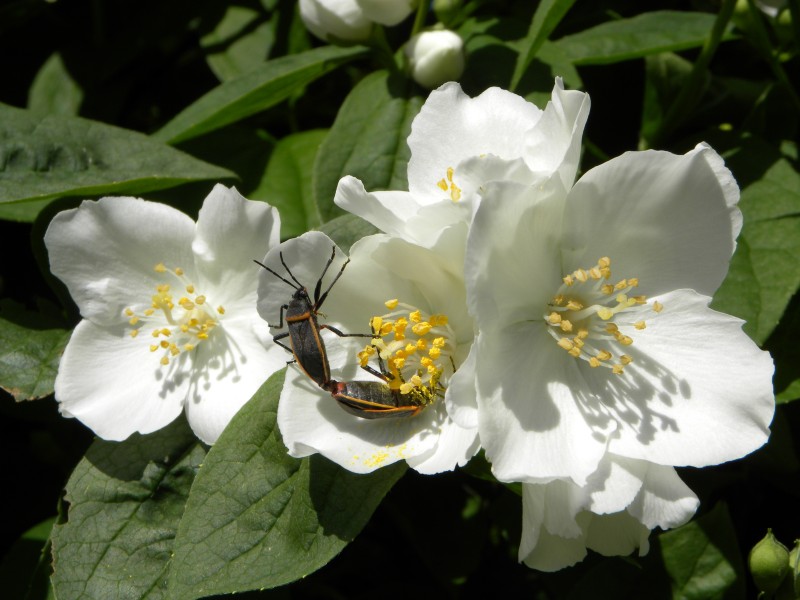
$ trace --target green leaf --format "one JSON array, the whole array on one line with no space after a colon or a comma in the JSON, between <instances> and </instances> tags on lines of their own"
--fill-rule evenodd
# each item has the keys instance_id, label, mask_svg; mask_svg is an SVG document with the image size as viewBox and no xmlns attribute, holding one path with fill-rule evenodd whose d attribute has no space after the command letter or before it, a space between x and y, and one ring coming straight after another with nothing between
<instances>
[{"instance_id":1,"label":"green leaf","mask_svg":"<svg viewBox=\"0 0 800 600\"><path fill-rule=\"evenodd\" d=\"M410 151L406 142L412 123L424 100L417 95L411 82L390 76L385 70L370 74L358 83L345 100L327 137L320 147L313 173L314 196L323 222L344 213L332 202L340 177L351 175L361 180L367 190L407 190L407 167Z\"/></svg>"},{"instance_id":2,"label":"green leaf","mask_svg":"<svg viewBox=\"0 0 800 600\"><path fill-rule=\"evenodd\" d=\"M24 533L10 548L0 563L0 588L6 598L37 600L47 598L49 570L49 555L47 543L56 517L51 517L39 523Z\"/></svg>"},{"instance_id":3,"label":"green leaf","mask_svg":"<svg viewBox=\"0 0 800 600\"><path fill-rule=\"evenodd\" d=\"M324 566L359 533L383 497L406 469L404 464L393 465L370 475L352 474L318 455L299 460L288 457L277 427L277 406L284 375L283 371L272 376L234 418L209 453L197 478L178 531L169 585L170 597L175 600L192 599L209 595L275 587L297 580Z\"/></svg>"},{"instance_id":4,"label":"green leaf","mask_svg":"<svg viewBox=\"0 0 800 600\"><path fill-rule=\"evenodd\" d=\"M0 203L41 201L69 195L134 194L173 187L190 181L227 179L236 177L230 171L205 163L139 133L81 118L49 115L42 117L29 111L0 104Z\"/></svg>"},{"instance_id":5,"label":"green leaf","mask_svg":"<svg viewBox=\"0 0 800 600\"><path fill-rule=\"evenodd\" d=\"M72 332L65 329L43 315L26 310L21 306L4 299L0 304L0 386L18 401L41 398L53 393L53 386L60 358Z\"/></svg>"},{"instance_id":6,"label":"green leaf","mask_svg":"<svg viewBox=\"0 0 800 600\"><path fill-rule=\"evenodd\" d=\"M329 236L345 253L349 253L351 247L355 242L368 235L379 233L379 230L372 224L352 214L345 214L328 221L320 226L319 230Z\"/></svg>"},{"instance_id":7,"label":"green leaf","mask_svg":"<svg viewBox=\"0 0 800 600\"><path fill-rule=\"evenodd\" d=\"M788 303L800 286L800 227L800 176L786 159L778 159L766 172L762 178L747 186L742 192L740 207L744 216L744 224L727 278L715 296L712 306L718 310L738 316L746 320L745 330L759 344L764 342L778 323Z\"/></svg>"},{"instance_id":8,"label":"green leaf","mask_svg":"<svg viewBox=\"0 0 800 600\"><path fill-rule=\"evenodd\" d=\"M725 505L718 504L711 512L679 528L659 535L657 542L663 558L663 563L672 583L672 597L676 599L695 600L708 600L718 598L744 597L744 568L738 548L734 525Z\"/></svg>"},{"instance_id":9,"label":"green leaf","mask_svg":"<svg viewBox=\"0 0 800 600\"><path fill-rule=\"evenodd\" d=\"M682 86L687 81L692 69L691 63L685 59L673 53L665 53L645 57L645 83L640 134L640 149L652 147L652 141L660 131L665 117L671 105L677 97Z\"/></svg>"},{"instance_id":10,"label":"green leaf","mask_svg":"<svg viewBox=\"0 0 800 600\"><path fill-rule=\"evenodd\" d=\"M53 114L72 116L77 115L83 98L83 92L67 70L59 53L54 53L47 60L36 75L29 92L28 101L28 107L32 112L40 115Z\"/></svg>"},{"instance_id":11,"label":"green leaf","mask_svg":"<svg viewBox=\"0 0 800 600\"><path fill-rule=\"evenodd\" d=\"M95 441L73 473L66 487L66 499L70 505L66 523L55 526L52 538L54 569L52 581L58 599L99 598L106 600L137 598L167 598L166 583L175 534L195 475L206 453L182 417L166 428L145 436L135 434L123 442Z\"/></svg>"},{"instance_id":12,"label":"green leaf","mask_svg":"<svg viewBox=\"0 0 800 600\"><path fill-rule=\"evenodd\" d=\"M800 379L796 379L791 383L782 391L776 395L776 403L780 404L787 403L800 398Z\"/></svg>"},{"instance_id":13,"label":"green leaf","mask_svg":"<svg viewBox=\"0 0 800 600\"><path fill-rule=\"evenodd\" d=\"M627 19L622 19L601 24L576 34L566 36L554 42L573 63L579 65L606 64L639 58L652 54L670 51L678 51L702 46L715 21L714 15L696 12L652 11Z\"/></svg>"},{"instance_id":14,"label":"green leaf","mask_svg":"<svg viewBox=\"0 0 800 600\"><path fill-rule=\"evenodd\" d=\"M510 86L511 91L515 90L522 76L538 52L541 46L573 5L576 0L543 0L538 6L532 20L529 31L523 42L514 70Z\"/></svg>"},{"instance_id":15,"label":"green leaf","mask_svg":"<svg viewBox=\"0 0 800 600\"><path fill-rule=\"evenodd\" d=\"M225 82L207 93L176 116L153 136L157 139L173 144L201 135L242 119L271 107L287 98L296 91L346 62L365 53L364 47L341 48L333 46L325 46L301 53L272 60L241 76Z\"/></svg>"},{"instance_id":16,"label":"green leaf","mask_svg":"<svg viewBox=\"0 0 800 600\"><path fill-rule=\"evenodd\" d=\"M285 137L277 143L258 187L249 194L249 198L265 200L278 209L281 217L281 238L294 237L320 225L321 221L318 208L314 201L310 174L320 145L327 135L327 130L311 130Z\"/></svg>"},{"instance_id":17,"label":"green leaf","mask_svg":"<svg viewBox=\"0 0 800 600\"><path fill-rule=\"evenodd\" d=\"M275 22L266 20L264 12L251 7L233 4L226 7L224 16L217 24L215 29L201 38L201 45L207 52L206 60L214 74L222 81L233 79L261 65L266 61L275 39Z\"/></svg>"}]
</instances>

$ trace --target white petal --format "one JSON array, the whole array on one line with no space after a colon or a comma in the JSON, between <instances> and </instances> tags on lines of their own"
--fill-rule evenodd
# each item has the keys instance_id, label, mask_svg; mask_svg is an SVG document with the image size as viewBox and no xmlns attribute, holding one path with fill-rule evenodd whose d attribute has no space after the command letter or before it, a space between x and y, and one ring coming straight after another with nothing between
<instances>
[{"instance_id":1,"label":"white petal","mask_svg":"<svg viewBox=\"0 0 800 600\"><path fill-rule=\"evenodd\" d=\"M368 20L355 0L299 0L300 15L306 27L316 36L325 41L338 40L358 41L367 40L373 24Z\"/></svg>"},{"instance_id":2,"label":"white petal","mask_svg":"<svg viewBox=\"0 0 800 600\"><path fill-rule=\"evenodd\" d=\"M632 333L635 343L627 348L634 361L620 378L606 373L586 374L587 382L594 393L606 398L605 406L611 416L621 423L618 438L611 441L609 448L614 453L666 465L707 466L739 458L755 450L766 442L774 409L774 400L771 382L773 364L769 354L758 349L741 329L741 320L708 309L709 299L688 290L680 290L658 298L665 308L661 313L648 320L646 329Z\"/></svg>"},{"instance_id":3,"label":"white petal","mask_svg":"<svg viewBox=\"0 0 800 600\"><path fill-rule=\"evenodd\" d=\"M646 554L649 548L648 539L650 530L625 511L619 513L604 515L598 515L592 514L586 529L586 535L585 542L587 547L605 556L628 555L640 547L640 555Z\"/></svg>"},{"instance_id":4,"label":"white petal","mask_svg":"<svg viewBox=\"0 0 800 600\"><path fill-rule=\"evenodd\" d=\"M266 203L247 200L234 189L217 184L208 196L199 212L196 235L192 245L198 272L202 280L197 282L203 290L213 290L213 302L226 305L246 294L255 293L259 268L252 259L261 259L271 247L279 243L280 222L277 211Z\"/></svg>"},{"instance_id":5,"label":"white petal","mask_svg":"<svg viewBox=\"0 0 800 600\"><path fill-rule=\"evenodd\" d=\"M412 131L408 139L411 155L408 168L409 191L417 197L442 198L442 192L436 184L446 176L448 167L455 167L466 158L487 154L492 154L510 161L523 155L525 134L540 118L542 111L519 96L498 88L490 88L474 99L464 94L457 83L448 83L431 93L412 124Z\"/></svg>"},{"instance_id":6,"label":"white petal","mask_svg":"<svg viewBox=\"0 0 800 600\"><path fill-rule=\"evenodd\" d=\"M165 282L154 270L154 266L163 261L169 268L183 267L191 277L194 266L190 246L195 229L194 221L180 211L162 204L126 197L117 197L83 202L79 208L61 212L52 219L45 236L52 272L65 283L83 316L100 325L116 325L124 319L123 310L128 307L141 306L149 307L156 285Z\"/></svg>"},{"instance_id":7,"label":"white petal","mask_svg":"<svg viewBox=\"0 0 800 600\"><path fill-rule=\"evenodd\" d=\"M360 180L350 176L340 179L334 200L338 206L364 219L386 233L418 245L443 251L457 258L463 258L463 251L466 235L466 227L472 215L471 204L454 202L447 198L426 198L399 191L388 191L368 193ZM453 234L449 229L455 229L457 233L453 241Z\"/></svg>"},{"instance_id":8,"label":"white petal","mask_svg":"<svg viewBox=\"0 0 800 600\"><path fill-rule=\"evenodd\" d=\"M174 420L181 412L189 385L189 369L188 356L184 355L164 368L159 363L160 356L149 352L147 339L129 337L122 328L102 328L85 319L76 327L62 357L55 383L55 395L62 413L80 420L102 438L112 440L123 440L135 432L146 434L162 428Z\"/></svg>"},{"instance_id":9,"label":"white petal","mask_svg":"<svg viewBox=\"0 0 800 600\"><path fill-rule=\"evenodd\" d=\"M435 446L441 424L441 414L435 410L427 409L415 417L371 420L359 418L344 411L332 397L295 369L289 368L278 408L278 425L290 455L297 457L307 456L310 448L352 472L367 473L396 462L430 452Z\"/></svg>"},{"instance_id":10,"label":"white petal","mask_svg":"<svg viewBox=\"0 0 800 600\"><path fill-rule=\"evenodd\" d=\"M685 287L711 296L727 274L742 216L734 204L737 198L730 174L721 164L721 159L709 148L702 147L683 156L653 151L627 153L587 172L570 191L565 207L562 245L564 272L593 265L601 257L610 256L614 278L638 277L640 282L640 293L650 296Z\"/></svg>"},{"instance_id":11,"label":"white petal","mask_svg":"<svg viewBox=\"0 0 800 600\"><path fill-rule=\"evenodd\" d=\"M544 525L545 518L554 521L548 512L561 509L569 505L566 487L562 487L562 482L554 482L557 486L527 484L522 486L523 500L522 536L519 551L519 560L534 569L550 572L575 564L583 559L587 553L583 534L578 523L572 523L576 534L570 537L553 534ZM562 498L556 497L560 492L565 494Z\"/></svg>"},{"instance_id":12,"label":"white petal","mask_svg":"<svg viewBox=\"0 0 800 600\"><path fill-rule=\"evenodd\" d=\"M377 23L389 26L393 26L398 24L411 14L415 7L415 0L355 0L367 18Z\"/></svg>"},{"instance_id":13,"label":"white petal","mask_svg":"<svg viewBox=\"0 0 800 600\"><path fill-rule=\"evenodd\" d=\"M605 437L609 432L588 423L579 403L575 401L573 390L582 383L576 364L548 335L543 323L520 323L494 334L480 333L475 343L478 347L476 351L480 439L495 476L502 481L531 481L540 478L557 477L570 478L581 486L596 468L605 451ZM605 427L614 427L612 422Z\"/></svg>"},{"instance_id":14,"label":"white petal","mask_svg":"<svg viewBox=\"0 0 800 600\"><path fill-rule=\"evenodd\" d=\"M449 418L445 418L442 422L436 446L434 450L430 453L407 459L409 466L422 474L434 474L454 470L456 466L463 466L479 451L478 428L464 428L458 425Z\"/></svg>"},{"instance_id":15,"label":"white petal","mask_svg":"<svg viewBox=\"0 0 800 600\"><path fill-rule=\"evenodd\" d=\"M315 295L318 282L320 299L333 283L347 260L347 256L322 232L308 232L269 250L261 262L286 280L282 281L274 274L262 268L258 276L258 295L257 307L259 315L274 328L279 324L282 306L290 301L297 288L297 282L306 289L313 304L316 300ZM328 264L333 252L333 261Z\"/></svg>"},{"instance_id":16,"label":"white petal","mask_svg":"<svg viewBox=\"0 0 800 600\"><path fill-rule=\"evenodd\" d=\"M252 396L269 376L286 365L286 357L284 351L270 340L256 333L253 328L264 324L251 306L250 315L239 315L238 319L225 319L222 327L215 330L208 340L198 345L192 357L194 364L186 404L187 415L191 428L201 440L209 444L213 444L236 413Z\"/></svg>"},{"instance_id":17,"label":"white petal","mask_svg":"<svg viewBox=\"0 0 800 600\"><path fill-rule=\"evenodd\" d=\"M585 487L587 500L582 507L596 514L610 514L624 510L631 504L640 492L642 487L649 463L616 457L607 453L598 467L597 471L590 476Z\"/></svg>"},{"instance_id":18,"label":"white petal","mask_svg":"<svg viewBox=\"0 0 800 600\"><path fill-rule=\"evenodd\" d=\"M614 453L666 465L707 466L739 458L755 450L766 442L774 409L772 386L773 363L769 354L758 349L742 330L740 320L707 308L710 299L688 290L680 290L658 298L665 307L662 312L647 321L646 329L633 333L635 343L627 349L634 361L619 378L601 373L590 384L596 393L605 396L607 409L624 426L619 429L619 438L611 441L609 448Z\"/></svg>"},{"instance_id":19,"label":"white petal","mask_svg":"<svg viewBox=\"0 0 800 600\"><path fill-rule=\"evenodd\" d=\"M477 210L468 238L464 271L470 310L482 330L504 327L515 322L542 318L543 308L561 284L560 254L558 245L563 207L564 190L556 176L539 186L523 186L509 183L489 185Z\"/></svg>"},{"instance_id":20,"label":"white petal","mask_svg":"<svg viewBox=\"0 0 800 600\"><path fill-rule=\"evenodd\" d=\"M548 175L557 171L566 190L572 186L579 163L583 130L589 113L590 105L589 96L582 92L571 90L564 90L562 80L557 77L551 98L541 118L530 132L526 140L525 161L532 171Z\"/></svg>"},{"instance_id":21,"label":"white petal","mask_svg":"<svg viewBox=\"0 0 800 600\"><path fill-rule=\"evenodd\" d=\"M672 467L667 467L646 462L647 470L642 489L634 502L628 507L627 511L647 528L652 529L659 527L665 530L679 526L689 521L696 511L699 505L699 501L696 495L686 486Z\"/></svg>"},{"instance_id":22,"label":"white petal","mask_svg":"<svg viewBox=\"0 0 800 600\"><path fill-rule=\"evenodd\" d=\"M469 429L478 427L478 411L476 381L476 347L473 343L466 359L459 365L458 369L450 379L445 400L449 416L461 427Z\"/></svg>"}]
</instances>

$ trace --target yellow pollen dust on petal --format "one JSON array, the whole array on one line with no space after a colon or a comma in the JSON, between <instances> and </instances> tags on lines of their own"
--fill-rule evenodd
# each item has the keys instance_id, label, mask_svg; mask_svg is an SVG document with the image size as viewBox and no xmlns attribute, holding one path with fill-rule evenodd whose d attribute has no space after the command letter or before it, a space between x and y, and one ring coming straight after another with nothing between
<instances>
[{"instance_id":1,"label":"yellow pollen dust on petal","mask_svg":"<svg viewBox=\"0 0 800 600\"><path fill-rule=\"evenodd\" d=\"M642 311L651 309L658 314L664 307L658 302L649 303L646 296L632 294L631 290L639 286L639 277L622 278L613 284L604 282L611 279L611 261L609 257L601 257L594 266L576 269L562 278L562 283L541 315L548 332L557 345L573 357L582 359L593 368L602 367L609 368L613 374L622 374L626 365L633 363L633 358L622 349L634 343L634 332L642 332L648 327Z\"/></svg>"}]
</instances>

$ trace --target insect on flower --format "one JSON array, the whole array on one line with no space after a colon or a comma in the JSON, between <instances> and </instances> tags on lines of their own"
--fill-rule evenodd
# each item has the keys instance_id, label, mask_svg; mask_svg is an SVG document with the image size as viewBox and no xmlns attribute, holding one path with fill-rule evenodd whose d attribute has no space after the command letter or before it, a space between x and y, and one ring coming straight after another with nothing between
<instances>
[{"instance_id":1,"label":"insect on flower","mask_svg":"<svg viewBox=\"0 0 800 600\"><path fill-rule=\"evenodd\" d=\"M433 380L428 384L422 384L421 381L405 382L399 387L391 387L388 372L379 373L370 368L366 369L381 377L385 381L360 381L344 382L330 381L326 387L333 397L345 411L361 418L372 419L406 417L415 416L442 394L438 380ZM419 379L419 375L411 379Z\"/></svg>"},{"instance_id":2,"label":"insect on flower","mask_svg":"<svg viewBox=\"0 0 800 600\"><path fill-rule=\"evenodd\" d=\"M282 251L279 256L281 263L291 279L290 281L259 261L253 261L295 289L290 302L281 306L278 328L283 328L285 319L288 331L275 335L272 340L294 355L294 359L303 372L319 386L327 390L331 382L329 365L325 345L320 333L320 329L327 329L341 337L372 337L372 334L351 334L345 333L328 324L319 325L317 318L318 312L331 290L343 273L349 259L344 264L324 293L320 294L323 280L335 256L336 248L334 245L330 256L315 286L313 304L306 288L298 281L285 263ZM289 337L290 347L279 340Z\"/></svg>"}]
</instances>

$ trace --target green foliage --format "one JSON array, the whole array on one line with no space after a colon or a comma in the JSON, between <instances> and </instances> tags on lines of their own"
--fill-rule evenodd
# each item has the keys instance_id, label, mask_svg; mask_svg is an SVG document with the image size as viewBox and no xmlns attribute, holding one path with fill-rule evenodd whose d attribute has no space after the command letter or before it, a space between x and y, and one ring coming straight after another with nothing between
<instances>
[{"instance_id":1,"label":"green foliage","mask_svg":"<svg viewBox=\"0 0 800 600\"><path fill-rule=\"evenodd\" d=\"M714 308L746 319L745 329L756 341L763 343L778 323L788 304L800 285L800 262L796 259L800 252L800 176L785 158L779 158L767 168L762 177L743 189L740 204L744 217L744 225L727 279L715 297ZM756 147L748 153L752 159L758 160L754 153L758 151Z\"/></svg>"},{"instance_id":2,"label":"green foliage","mask_svg":"<svg viewBox=\"0 0 800 600\"><path fill-rule=\"evenodd\" d=\"M284 374L276 373L237 415L208 454L190 494L177 534L169 586L170 597L178 600L196 598L204 595L276 587L304 577L328 563L360 532L383 497L405 470L405 464L394 465L370 475L355 475L319 456L299 460L288 457L276 424L278 400Z\"/></svg>"},{"instance_id":3,"label":"green foliage","mask_svg":"<svg viewBox=\"0 0 800 600\"><path fill-rule=\"evenodd\" d=\"M248 194L250 198L265 200L278 209L281 217L281 235L285 238L294 237L321 224L320 212L313 196L311 173L320 145L326 137L327 130L312 130L283 137L276 145L258 187Z\"/></svg>"},{"instance_id":4,"label":"green foliage","mask_svg":"<svg viewBox=\"0 0 800 600\"><path fill-rule=\"evenodd\" d=\"M70 331L63 328L53 319L31 311L26 311L20 306L4 300L0 302L0 387L13 396L16 401L42 398L52 393L60 357L70 336Z\"/></svg>"},{"instance_id":5,"label":"green foliage","mask_svg":"<svg viewBox=\"0 0 800 600\"><path fill-rule=\"evenodd\" d=\"M703 44L714 22L714 17L709 14L666 11L654 11L630 18L606 22L578 33L561 38L555 43L572 63L578 65L599 65L640 58L662 52L684 50L697 47Z\"/></svg>"},{"instance_id":6,"label":"green foliage","mask_svg":"<svg viewBox=\"0 0 800 600\"><path fill-rule=\"evenodd\" d=\"M223 83L185 109L155 134L154 138L173 144L190 139L243 119L253 114L267 109L284 100L310 83L343 63L363 53L363 48L337 48L332 46L307 51L301 54L284 57L267 62L260 67Z\"/></svg>"},{"instance_id":7,"label":"green foliage","mask_svg":"<svg viewBox=\"0 0 800 600\"><path fill-rule=\"evenodd\" d=\"M342 105L327 137L321 145L314 167L313 178L314 194L323 222L343 213L332 201L340 177L351 175L362 180L367 189L406 189L406 167L411 154L405 141L410 131L411 122L421 106L423 101L410 81L394 78L384 71L378 71L368 76L355 86Z\"/></svg>"},{"instance_id":8,"label":"green foliage","mask_svg":"<svg viewBox=\"0 0 800 600\"><path fill-rule=\"evenodd\" d=\"M611 598L738 599L757 595L744 566L744 556L770 526L786 544L797 537L800 390L800 164L796 142L800 133L800 2L793 0L778 18L766 17L753 2L671 3L667 11L621 0L512 2L465 1L421 3L419 17L374 33L367 47L322 45L305 30L292 0L256 0L228 3L137 3L135 16L124 4L19 1L0 6L0 44L5 78L0 94L0 299L0 440L13 469L9 486L24 506L5 520L0 538L0 596L29 600L83 598L196 598L244 592L244 597L484 597L501 589L510 596L550 599ZM655 148L683 154L704 140L721 153L740 186L743 226L727 278L713 299L713 308L745 319L744 330L774 356L778 408L767 447L738 463L680 472L701 499L700 517L672 531L652 533L647 557L590 557L559 573L536 573L517 563L522 483L498 484L482 452L462 471L434 477L408 473L402 464L357 476L318 456L289 458L275 422L283 375L269 379L210 449L199 443L182 417L163 430L117 442L96 440L75 466L76 422L57 417L52 395L59 358L71 334L64 316L75 311L46 272L42 235L53 212L99 195L144 196L192 211L214 182L234 183L242 194L279 208L284 239L319 228L345 250L377 229L333 203L340 177L357 176L368 190L406 190L409 129L427 94L405 75L401 45L422 26L434 26L437 12L465 40L467 67L460 84L473 97L493 85L513 90L544 108L556 76L591 95L592 109L584 138L583 171L626 150ZM17 473L50 480L48 498L39 498ZM68 478L61 514L54 519L61 487Z\"/></svg>"},{"instance_id":9,"label":"green foliage","mask_svg":"<svg viewBox=\"0 0 800 600\"><path fill-rule=\"evenodd\" d=\"M134 435L124 442L95 441L67 482L65 499L70 504L66 522L55 526L52 536L54 567L52 582L57 598L64 600L75 598L167 598L166 587L170 560L174 550L176 533L192 483L206 452L182 418L167 427L150 435Z\"/></svg>"},{"instance_id":10,"label":"green foliage","mask_svg":"<svg viewBox=\"0 0 800 600\"><path fill-rule=\"evenodd\" d=\"M0 189L0 203L42 201L64 196L109 194L132 195L168 188L191 181L228 179L236 177L230 171L203 162L139 133L80 118L49 115L42 118L30 112L5 105L0 105Z\"/></svg>"}]
</instances>

